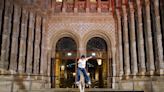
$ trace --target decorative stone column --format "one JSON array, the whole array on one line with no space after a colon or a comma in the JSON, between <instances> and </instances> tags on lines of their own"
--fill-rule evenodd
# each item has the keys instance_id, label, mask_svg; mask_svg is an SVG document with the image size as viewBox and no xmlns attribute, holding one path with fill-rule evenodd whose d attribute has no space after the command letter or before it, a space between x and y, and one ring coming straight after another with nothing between
<instances>
[{"instance_id":1,"label":"decorative stone column","mask_svg":"<svg viewBox=\"0 0 164 92\"><path fill-rule=\"evenodd\" d=\"M62 11L64 14L66 11L66 0L63 0Z\"/></svg>"},{"instance_id":2,"label":"decorative stone column","mask_svg":"<svg viewBox=\"0 0 164 92\"><path fill-rule=\"evenodd\" d=\"M19 73L22 73L20 74L24 73L25 69L25 65L26 53L26 49L27 45L26 47L27 32L27 22L29 17L27 16L29 15L28 12L28 10L27 12L24 8L22 11L22 16L21 27L20 38L20 42L19 46L20 44L19 49L19 60L18 69Z\"/></svg>"},{"instance_id":3,"label":"decorative stone column","mask_svg":"<svg viewBox=\"0 0 164 92\"><path fill-rule=\"evenodd\" d=\"M88 14L90 7L90 0L86 0L86 11Z\"/></svg>"},{"instance_id":4,"label":"decorative stone column","mask_svg":"<svg viewBox=\"0 0 164 92\"><path fill-rule=\"evenodd\" d=\"M156 36L157 34L156 38L157 36L157 45L156 43L157 47L157 55L158 53L157 62L156 60L158 67L157 66L157 71L161 76L163 73L164 65L163 56L163 52L162 41L161 26L160 20L159 9L159 0L154 0L155 18L156 24L155 22L156 28L155 32L156 31L157 32Z\"/></svg>"},{"instance_id":5,"label":"decorative stone column","mask_svg":"<svg viewBox=\"0 0 164 92\"><path fill-rule=\"evenodd\" d=\"M98 2L97 7L97 12L100 13L101 13L101 0L97 0L97 4Z\"/></svg>"},{"instance_id":6,"label":"decorative stone column","mask_svg":"<svg viewBox=\"0 0 164 92\"><path fill-rule=\"evenodd\" d=\"M51 63L51 57L50 53L47 52L49 52L53 49L49 49L48 44L48 39L47 41L48 36L47 33L46 29L47 31L46 26L47 26L46 19L47 18L43 17L41 19L41 24L42 26L41 31L42 29L41 34L41 38L42 36L41 41L41 60L40 64L41 62L40 69L40 73L42 76L42 80L47 81L49 82L47 83L46 84L46 85L49 89L51 86L51 82L50 69L51 65L50 67ZM55 78L54 80L56 80ZM45 83L44 84L45 86Z\"/></svg>"},{"instance_id":7,"label":"decorative stone column","mask_svg":"<svg viewBox=\"0 0 164 92\"><path fill-rule=\"evenodd\" d=\"M55 9L56 0L52 0L52 5L51 10L53 14Z\"/></svg>"},{"instance_id":8,"label":"decorative stone column","mask_svg":"<svg viewBox=\"0 0 164 92\"><path fill-rule=\"evenodd\" d=\"M147 64L148 68L150 75L153 75L154 73L155 68L154 65L154 58L153 51L152 36L151 24L150 11L150 1L149 0L145 0L145 4L146 14L146 20L145 18L146 24L146 45L147 43L146 47L147 45L146 50L148 65Z\"/></svg>"},{"instance_id":9,"label":"decorative stone column","mask_svg":"<svg viewBox=\"0 0 164 92\"><path fill-rule=\"evenodd\" d=\"M74 0L74 13L77 13L78 9L77 11L77 5L78 1L76 0Z\"/></svg>"},{"instance_id":10,"label":"decorative stone column","mask_svg":"<svg viewBox=\"0 0 164 92\"><path fill-rule=\"evenodd\" d=\"M39 70L40 56L40 49L41 35L41 18L38 14L36 18L36 21L35 30L36 28L35 33L35 41L34 54L34 74L39 74Z\"/></svg>"},{"instance_id":11,"label":"decorative stone column","mask_svg":"<svg viewBox=\"0 0 164 92\"><path fill-rule=\"evenodd\" d=\"M115 57L116 59L115 55L116 57L115 52L116 54L116 48L114 46L112 49L112 77L113 75L112 82L112 88L115 89L115 84L116 86L115 82L116 84L116 62Z\"/></svg>"},{"instance_id":12,"label":"decorative stone column","mask_svg":"<svg viewBox=\"0 0 164 92\"><path fill-rule=\"evenodd\" d=\"M47 68L48 59L46 58L48 57L47 53L48 55L47 51L48 51L47 45L47 41L46 37L47 39L46 28L45 30L46 25L46 21L43 17L41 20L42 30L42 34L41 32L42 37L41 44L41 59L40 72L42 75L47 75L48 74L47 71L48 73Z\"/></svg>"},{"instance_id":13,"label":"decorative stone column","mask_svg":"<svg viewBox=\"0 0 164 92\"><path fill-rule=\"evenodd\" d=\"M139 71L141 75L145 75L146 70L145 61L145 55L144 44L143 31L143 27L142 14L142 10L141 12L142 6L140 0L136 0L137 6L137 10L138 22L137 20L138 25L137 34L138 48L138 55L139 67Z\"/></svg>"},{"instance_id":14,"label":"decorative stone column","mask_svg":"<svg viewBox=\"0 0 164 92\"><path fill-rule=\"evenodd\" d=\"M12 37L11 47L10 62L10 70L14 72L16 72L18 67L17 66L17 60L18 48L19 50L18 45L18 38L20 29L19 28L20 20L21 12L21 8L17 5L15 3L14 8L14 15L13 19L14 17L13 22Z\"/></svg>"},{"instance_id":15,"label":"decorative stone column","mask_svg":"<svg viewBox=\"0 0 164 92\"><path fill-rule=\"evenodd\" d=\"M112 0L108 0L109 4L109 12L113 11L112 10Z\"/></svg>"},{"instance_id":16,"label":"decorative stone column","mask_svg":"<svg viewBox=\"0 0 164 92\"><path fill-rule=\"evenodd\" d=\"M29 18L30 16L29 21L28 34L28 42L27 46L28 44L27 49L27 57L26 68L26 72L30 74L32 73L32 66L33 62L32 64L33 58L33 49L34 35L34 30L35 16L33 12L30 12Z\"/></svg>"},{"instance_id":17,"label":"decorative stone column","mask_svg":"<svg viewBox=\"0 0 164 92\"><path fill-rule=\"evenodd\" d=\"M2 75L3 74L5 69L6 71L8 69L9 59L8 60L9 56L9 52L10 40L11 28L11 24L13 9L13 2L12 2L8 0L6 0L5 7L5 14L4 18L3 31L2 38L1 57L0 66Z\"/></svg>"},{"instance_id":18,"label":"decorative stone column","mask_svg":"<svg viewBox=\"0 0 164 92\"><path fill-rule=\"evenodd\" d=\"M2 0L0 1L0 39L3 39L1 37L2 36L2 31L3 29L2 29L2 25L4 25L2 24L2 20L3 20L4 5L5 3L4 3L4 0ZM0 54L1 57L1 54ZM0 49L2 49L0 48ZM1 44L1 43L0 44ZM1 47L1 46L0 46ZM1 60L1 59L0 59Z\"/></svg>"},{"instance_id":19,"label":"decorative stone column","mask_svg":"<svg viewBox=\"0 0 164 92\"><path fill-rule=\"evenodd\" d=\"M130 63L129 58L130 60L129 55L129 45L128 34L128 30L127 17L126 5L122 5L123 15L123 36L124 50L124 69L126 78L128 78L128 76L130 73Z\"/></svg>"},{"instance_id":20,"label":"decorative stone column","mask_svg":"<svg viewBox=\"0 0 164 92\"><path fill-rule=\"evenodd\" d=\"M4 16L3 13L4 13L5 9L4 9L4 5L5 3L4 3L4 0L2 0L0 1L0 64L1 64L1 45L2 45L1 43L2 43L2 31L3 31L2 26L3 26L2 20L4 19ZM0 72L1 72L1 69ZM1 66L1 65L0 65ZM1 68L1 67L0 68Z\"/></svg>"},{"instance_id":21,"label":"decorative stone column","mask_svg":"<svg viewBox=\"0 0 164 92\"><path fill-rule=\"evenodd\" d=\"M83 42L81 41L79 44L79 56L84 55L86 55L86 49L87 51L86 47L85 47Z\"/></svg>"},{"instance_id":22,"label":"decorative stone column","mask_svg":"<svg viewBox=\"0 0 164 92\"><path fill-rule=\"evenodd\" d=\"M134 10L133 3L131 2L129 2L130 14L130 45L131 45L130 49L131 55L131 63L132 67L131 65L132 69L131 67L132 71L131 69L133 75L135 76L138 72L137 59L137 54L136 49L137 51L136 47L136 43L135 28L134 14Z\"/></svg>"},{"instance_id":23,"label":"decorative stone column","mask_svg":"<svg viewBox=\"0 0 164 92\"><path fill-rule=\"evenodd\" d=\"M123 50L122 41L122 33L121 20L120 10L118 9L116 9L117 18L117 22L118 34L118 43L119 49L118 47L119 51L119 54L118 52L119 55L118 54L119 57L119 75L122 80L123 73L124 75L123 66L123 53L122 48Z\"/></svg>"}]
</instances>

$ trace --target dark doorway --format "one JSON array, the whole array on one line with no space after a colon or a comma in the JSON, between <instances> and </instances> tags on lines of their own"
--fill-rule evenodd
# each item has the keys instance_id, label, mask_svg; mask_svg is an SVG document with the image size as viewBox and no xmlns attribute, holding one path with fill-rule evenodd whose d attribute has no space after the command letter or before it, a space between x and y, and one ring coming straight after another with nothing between
<instances>
[{"instance_id":1,"label":"dark doorway","mask_svg":"<svg viewBox=\"0 0 164 92\"><path fill-rule=\"evenodd\" d=\"M95 37L93 38L92 38L88 41L87 46L87 55L89 56L93 55L91 56L95 56L95 58L89 60L87 64L87 69L91 78L92 82L92 85L91 86L95 88L106 88L107 86L107 72L108 74L107 70L108 72L107 67L107 45L104 39L103 39L99 37Z\"/></svg>"},{"instance_id":2,"label":"dark doorway","mask_svg":"<svg viewBox=\"0 0 164 92\"><path fill-rule=\"evenodd\" d=\"M50 78L54 80L52 80L52 85L55 85L52 87L61 88L70 88L74 87L75 77L75 66L77 65L75 65L77 54L77 46L75 42L72 38L68 37L64 37L60 39L59 39L56 45L56 49L54 62L52 63L53 65L51 69L54 72L50 73L53 74L54 78Z\"/></svg>"}]
</instances>

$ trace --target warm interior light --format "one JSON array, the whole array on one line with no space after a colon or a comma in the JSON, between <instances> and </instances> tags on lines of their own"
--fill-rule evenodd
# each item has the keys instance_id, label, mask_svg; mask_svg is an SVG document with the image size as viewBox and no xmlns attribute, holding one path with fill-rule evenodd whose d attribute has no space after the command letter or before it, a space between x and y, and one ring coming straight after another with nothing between
<instances>
[{"instance_id":1,"label":"warm interior light","mask_svg":"<svg viewBox=\"0 0 164 92\"><path fill-rule=\"evenodd\" d=\"M62 2L64 0L56 0L56 2Z\"/></svg>"},{"instance_id":2,"label":"warm interior light","mask_svg":"<svg viewBox=\"0 0 164 92\"><path fill-rule=\"evenodd\" d=\"M96 0L90 0L90 2L94 2L95 4Z\"/></svg>"},{"instance_id":3,"label":"warm interior light","mask_svg":"<svg viewBox=\"0 0 164 92\"><path fill-rule=\"evenodd\" d=\"M61 67L61 70L64 70L65 68L65 66L63 64Z\"/></svg>"},{"instance_id":4,"label":"warm interior light","mask_svg":"<svg viewBox=\"0 0 164 92\"><path fill-rule=\"evenodd\" d=\"M96 52L95 54L93 51L92 56L96 56Z\"/></svg>"},{"instance_id":5,"label":"warm interior light","mask_svg":"<svg viewBox=\"0 0 164 92\"><path fill-rule=\"evenodd\" d=\"M102 65L102 59L97 59L97 61L98 65Z\"/></svg>"},{"instance_id":6,"label":"warm interior light","mask_svg":"<svg viewBox=\"0 0 164 92\"><path fill-rule=\"evenodd\" d=\"M68 52L70 53L67 53L68 56L72 56L72 53Z\"/></svg>"},{"instance_id":7,"label":"warm interior light","mask_svg":"<svg viewBox=\"0 0 164 92\"><path fill-rule=\"evenodd\" d=\"M74 72L73 75L74 76L77 74Z\"/></svg>"}]
</instances>

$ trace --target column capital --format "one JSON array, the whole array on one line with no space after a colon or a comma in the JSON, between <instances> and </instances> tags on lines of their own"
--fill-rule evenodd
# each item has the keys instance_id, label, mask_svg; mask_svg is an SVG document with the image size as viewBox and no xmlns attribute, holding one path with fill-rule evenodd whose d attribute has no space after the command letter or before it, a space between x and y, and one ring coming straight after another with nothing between
<instances>
[{"instance_id":1,"label":"column capital","mask_svg":"<svg viewBox=\"0 0 164 92\"><path fill-rule=\"evenodd\" d=\"M63 0L62 11L64 14L66 11L66 0Z\"/></svg>"},{"instance_id":2,"label":"column capital","mask_svg":"<svg viewBox=\"0 0 164 92\"><path fill-rule=\"evenodd\" d=\"M145 0L145 5L148 6L150 5L150 0Z\"/></svg>"},{"instance_id":3,"label":"column capital","mask_svg":"<svg viewBox=\"0 0 164 92\"><path fill-rule=\"evenodd\" d=\"M119 18L121 15L120 9L116 9L116 14Z\"/></svg>"}]
</instances>

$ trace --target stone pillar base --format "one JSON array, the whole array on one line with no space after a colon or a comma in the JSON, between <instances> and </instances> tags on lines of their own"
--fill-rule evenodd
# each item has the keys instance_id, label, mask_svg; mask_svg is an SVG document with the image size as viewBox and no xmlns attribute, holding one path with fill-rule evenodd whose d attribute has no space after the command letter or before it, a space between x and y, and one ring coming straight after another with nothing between
<instances>
[{"instance_id":1,"label":"stone pillar base","mask_svg":"<svg viewBox=\"0 0 164 92\"><path fill-rule=\"evenodd\" d=\"M66 9L64 8L62 8L62 13L65 13L66 11Z\"/></svg>"},{"instance_id":2,"label":"stone pillar base","mask_svg":"<svg viewBox=\"0 0 164 92\"><path fill-rule=\"evenodd\" d=\"M89 13L89 8L86 8L86 13Z\"/></svg>"},{"instance_id":3,"label":"stone pillar base","mask_svg":"<svg viewBox=\"0 0 164 92\"><path fill-rule=\"evenodd\" d=\"M97 8L97 12L100 13L101 13L101 8Z\"/></svg>"},{"instance_id":4,"label":"stone pillar base","mask_svg":"<svg viewBox=\"0 0 164 92\"><path fill-rule=\"evenodd\" d=\"M123 72L120 72L119 77L120 81L121 80L123 76Z\"/></svg>"},{"instance_id":5,"label":"stone pillar base","mask_svg":"<svg viewBox=\"0 0 164 92\"><path fill-rule=\"evenodd\" d=\"M157 74L162 75L164 74L164 73L163 69L158 69L157 72Z\"/></svg>"},{"instance_id":6,"label":"stone pillar base","mask_svg":"<svg viewBox=\"0 0 164 92\"><path fill-rule=\"evenodd\" d=\"M19 73L19 78L24 78L25 76L24 75L26 74L22 73Z\"/></svg>"},{"instance_id":7,"label":"stone pillar base","mask_svg":"<svg viewBox=\"0 0 164 92\"><path fill-rule=\"evenodd\" d=\"M119 79L122 80L124 78L121 76L119 76Z\"/></svg>"},{"instance_id":8,"label":"stone pillar base","mask_svg":"<svg viewBox=\"0 0 164 92\"><path fill-rule=\"evenodd\" d=\"M11 75L12 74L16 74L16 71L12 70L10 70Z\"/></svg>"},{"instance_id":9,"label":"stone pillar base","mask_svg":"<svg viewBox=\"0 0 164 92\"><path fill-rule=\"evenodd\" d=\"M125 79L128 80L129 79L129 75L125 75Z\"/></svg>"},{"instance_id":10,"label":"stone pillar base","mask_svg":"<svg viewBox=\"0 0 164 92\"><path fill-rule=\"evenodd\" d=\"M77 13L78 11L78 9L76 8L74 8L74 13Z\"/></svg>"},{"instance_id":11,"label":"stone pillar base","mask_svg":"<svg viewBox=\"0 0 164 92\"><path fill-rule=\"evenodd\" d=\"M28 72L27 77L27 79L30 80L31 78L30 74Z\"/></svg>"},{"instance_id":12,"label":"stone pillar base","mask_svg":"<svg viewBox=\"0 0 164 92\"><path fill-rule=\"evenodd\" d=\"M110 6L109 11L112 12L112 8Z\"/></svg>"},{"instance_id":13,"label":"stone pillar base","mask_svg":"<svg viewBox=\"0 0 164 92\"><path fill-rule=\"evenodd\" d=\"M145 75L145 71L141 71L139 74L139 75L144 76Z\"/></svg>"},{"instance_id":14,"label":"stone pillar base","mask_svg":"<svg viewBox=\"0 0 164 92\"><path fill-rule=\"evenodd\" d=\"M5 74L5 70L4 69L0 69L0 73L1 75Z\"/></svg>"},{"instance_id":15,"label":"stone pillar base","mask_svg":"<svg viewBox=\"0 0 164 92\"><path fill-rule=\"evenodd\" d=\"M150 76L154 75L154 71L152 70L150 70L149 73Z\"/></svg>"}]
</instances>

